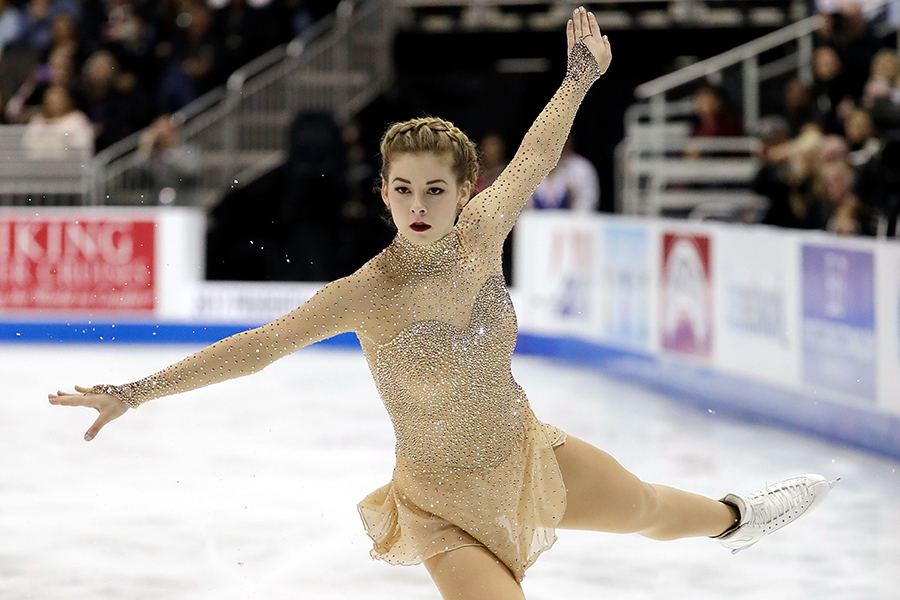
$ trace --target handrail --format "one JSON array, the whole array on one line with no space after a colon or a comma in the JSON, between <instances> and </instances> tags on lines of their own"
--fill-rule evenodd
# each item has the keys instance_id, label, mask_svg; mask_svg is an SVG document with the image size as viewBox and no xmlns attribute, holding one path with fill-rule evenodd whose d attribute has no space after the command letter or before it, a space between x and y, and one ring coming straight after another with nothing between
<instances>
[{"instance_id":1,"label":"handrail","mask_svg":"<svg viewBox=\"0 0 900 600\"><path fill-rule=\"evenodd\" d=\"M289 43L280 45L246 64L233 73L224 84L171 115L181 126L182 144L195 157L200 157L188 177L177 179L192 196L186 201L206 204L214 202L220 193L238 183L244 184L283 157L285 129L297 110L323 110L331 112L339 120L353 114L389 85L391 74L389 56L393 22L392 0L342 0L334 14L324 18ZM91 201L104 204L110 198L127 203L146 203L154 187L169 176L165 170L158 172L148 168L146 158L138 156L137 149L142 132L138 132L112 145L97 156L94 162L95 186ZM372 35L353 35L362 28Z\"/></svg>"},{"instance_id":2,"label":"handrail","mask_svg":"<svg viewBox=\"0 0 900 600\"><path fill-rule=\"evenodd\" d=\"M747 59L813 32L819 27L822 17L817 15L797 22L744 44L724 53L688 66L635 87L635 96L642 100L664 93L700 78L709 76L726 68L740 63Z\"/></svg>"},{"instance_id":3,"label":"handrail","mask_svg":"<svg viewBox=\"0 0 900 600\"><path fill-rule=\"evenodd\" d=\"M641 100L646 100L701 78L710 76L727 68L752 59L767 51L787 43L810 35L818 29L824 16L814 15L765 35L721 54L688 66L635 87L635 97ZM865 14L870 18L896 0L879 0L864 7ZM897 26L893 25L891 31L897 30Z\"/></svg>"}]
</instances>

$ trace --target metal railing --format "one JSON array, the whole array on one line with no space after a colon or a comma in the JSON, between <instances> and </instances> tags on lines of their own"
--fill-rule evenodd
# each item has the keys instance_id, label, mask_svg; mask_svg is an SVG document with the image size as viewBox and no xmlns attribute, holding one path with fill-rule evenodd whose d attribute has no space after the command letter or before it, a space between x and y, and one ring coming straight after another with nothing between
<instances>
[{"instance_id":1,"label":"metal railing","mask_svg":"<svg viewBox=\"0 0 900 600\"><path fill-rule=\"evenodd\" d=\"M11 206L56 205L80 204L82 200L91 190L93 178L92 148L90 143L74 148L68 132L53 125L35 123L28 125L11 125L0 127L0 205Z\"/></svg>"},{"instance_id":2,"label":"metal railing","mask_svg":"<svg viewBox=\"0 0 900 600\"><path fill-rule=\"evenodd\" d=\"M755 133L760 119L760 87L762 83L794 71L803 82L812 82L812 62L814 47L814 34L820 27L824 17L817 15L802 20L711 58L701 61L638 86L635 90L635 96L640 102L637 108L626 114L626 126L639 117L647 116L653 123L663 124L669 116L679 116L666 106L668 95L702 79L720 75L727 69L739 65L741 76L742 109L745 129L751 133ZM873 17L897 0L883 0L866 6L867 16ZM762 65L762 54L783 47L788 53ZM898 23L882 23L878 28L878 35L884 37L898 30Z\"/></svg>"},{"instance_id":3,"label":"metal railing","mask_svg":"<svg viewBox=\"0 0 900 600\"><path fill-rule=\"evenodd\" d=\"M298 38L263 55L233 73L224 87L212 91L173 115L181 130L181 143L198 161L199 171L190 178L192 202L207 205L214 203L229 189L248 183L285 160L288 129L293 118L301 111L329 112L340 122L354 115L387 87L392 77L391 42L393 29L391 0L343 0L333 15L328 16ZM135 205L168 202L178 190L164 188L169 197L164 199L160 195L161 184L148 179L148 157L139 148L141 131L98 153L95 161L96 169L93 203Z\"/></svg>"}]
</instances>

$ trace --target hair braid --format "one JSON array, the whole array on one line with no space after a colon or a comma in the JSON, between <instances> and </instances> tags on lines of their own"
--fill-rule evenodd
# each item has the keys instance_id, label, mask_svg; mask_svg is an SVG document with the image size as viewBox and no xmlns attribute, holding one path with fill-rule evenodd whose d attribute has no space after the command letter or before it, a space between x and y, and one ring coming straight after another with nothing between
<instances>
[{"instance_id":1,"label":"hair braid","mask_svg":"<svg viewBox=\"0 0 900 600\"><path fill-rule=\"evenodd\" d=\"M380 147L382 159L381 179L385 182L392 161L395 157L403 154L428 153L448 156L458 184L468 181L475 182L480 170L480 160L474 143L458 128L453 123L437 117L421 117L393 124L382 138Z\"/></svg>"}]
</instances>

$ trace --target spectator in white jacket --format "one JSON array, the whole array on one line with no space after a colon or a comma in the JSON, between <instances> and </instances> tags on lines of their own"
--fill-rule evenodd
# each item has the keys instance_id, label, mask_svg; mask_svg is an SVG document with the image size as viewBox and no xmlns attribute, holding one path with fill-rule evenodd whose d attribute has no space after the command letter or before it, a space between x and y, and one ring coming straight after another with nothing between
<instances>
[{"instance_id":1,"label":"spectator in white jacket","mask_svg":"<svg viewBox=\"0 0 900 600\"><path fill-rule=\"evenodd\" d=\"M540 184L526 204L526 209L550 210L565 209L585 213L593 212L598 210L600 198L599 178L596 169L590 160L578 154L574 149L572 136L568 137L558 164Z\"/></svg>"}]
</instances>

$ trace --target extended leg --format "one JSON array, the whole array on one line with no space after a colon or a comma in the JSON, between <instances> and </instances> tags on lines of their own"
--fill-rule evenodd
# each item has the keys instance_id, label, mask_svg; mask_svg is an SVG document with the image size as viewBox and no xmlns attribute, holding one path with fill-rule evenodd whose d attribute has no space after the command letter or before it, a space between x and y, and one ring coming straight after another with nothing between
<instances>
[{"instance_id":1,"label":"extended leg","mask_svg":"<svg viewBox=\"0 0 900 600\"><path fill-rule=\"evenodd\" d=\"M435 556L425 561L425 565L438 588L444 600L525 600L524 595L520 586L508 568L483 546L464 546Z\"/></svg>"},{"instance_id":2,"label":"extended leg","mask_svg":"<svg viewBox=\"0 0 900 600\"><path fill-rule=\"evenodd\" d=\"M563 480L567 489L567 508L559 528L592 530L619 533L635 532L653 539L668 540L686 537L719 535L735 524L737 515L733 509L718 501L665 486L645 483L626 470L608 454L572 436L568 436L566 443L555 449Z\"/></svg>"}]
</instances>

